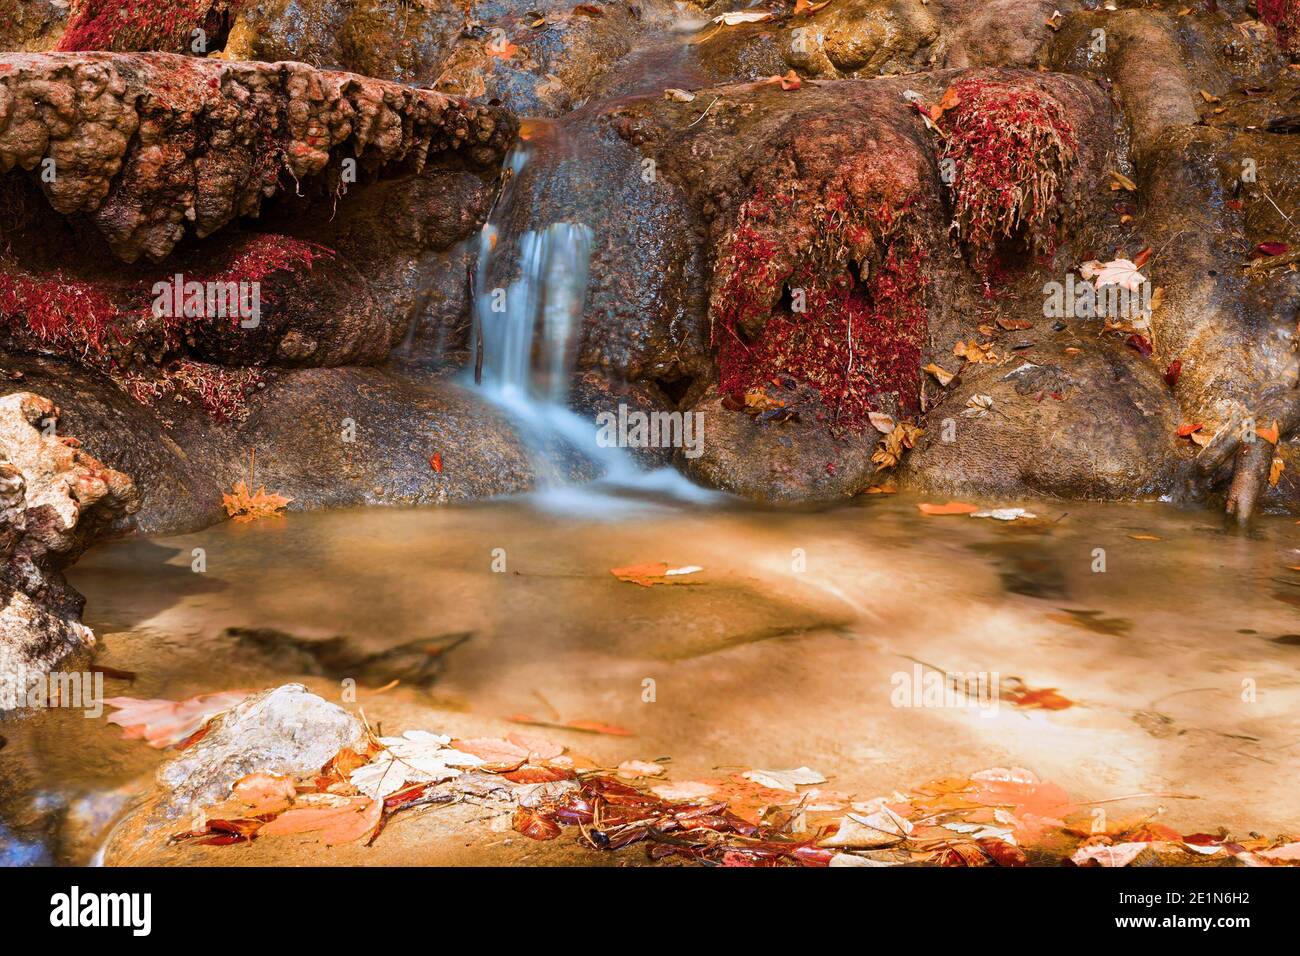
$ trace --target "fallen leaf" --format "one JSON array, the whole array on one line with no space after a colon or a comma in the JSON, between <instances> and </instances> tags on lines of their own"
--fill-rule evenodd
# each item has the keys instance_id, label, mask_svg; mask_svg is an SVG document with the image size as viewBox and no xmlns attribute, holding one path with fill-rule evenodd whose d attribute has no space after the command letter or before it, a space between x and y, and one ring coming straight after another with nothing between
<instances>
[{"instance_id":1,"label":"fallen leaf","mask_svg":"<svg viewBox=\"0 0 1300 956\"><path fill-rule=\"evenodd\" d=\"M951 382L954 377L954 373L951 373L934 363L929 363L922 370L932 375L938 381L941 386L946 386Z\"/></svg>"},{"instance_id":2,"label":"fallen leaf","mask_svg":"<svg viewBox=\"0 0 1300 956\"><path fill-rule=\"evenodd\" d=\"M1160 537L1146 534L1132 534L1127 536L1133 540L1146 541L1158 541L1162 540Z\"/></svg>"},{"instance_id":3,"label":"fallen leaf","mask_svg":"<svg viewBox=\"0 0 1300 956\"><path fill-rule=\"evenodd\" d=\"M1260 426L1256 428L1256 434L1273 445L1277 445L1280 437L1278 421L1274 420L1269 426Z\"/></svg>"},{"instance_id":4,"label":"fallen leaf","mask_svg":"<svg viewBox=\"0 0 1300 956\"><path fill-rule=\"evenodd\" d=\"M228 691L200 695L180 701L161 699L139 699L127 697L106 698L104 703L118 710L106 719L125 728L124 739L143 739L151 746L159 749L179 744L191 737L211 719L235 706L249 695L244 691Z\"/></svg>"},{"instance_id":5,"label":"fallen leaf","mask_svg":"<svg viewBox=\"0 0 1300 956\"><path fill-rule=\"evenodd\" d=\"M1204 428L1203 423L1192 423L1180 426L1177 430L1178 437L1188 437Z\"/></svg>"},{"instance_id":6,"label":"fallen leaf","mask_svg":"<svg viewBox=\"0 0 1300 956\"><path fill-rule=\"evenodd\" d=\"M387 797L413 783L441 782L459 776L462 768L479 766L486 762L478 756L450 747L450 738L418 730L405 732L401 737L379 737L379 744L384 748L367 764L353 771L349 777L351 784L362 793L375 798Z\"/></svg>"},{"instance_id":7,"label":"fallen leaf","mask_svg":"<svg viewBox=\"0 0 1300 956\"><path fill-rule=\"evenodd\" d=\"M1183 365L1182 360L1173 360L1167 367L1164 373L1164 378L1167 385L1171 388L1175 387L1182 371Z\"/></svg>"},{"instance_id":8,"label":"fallen leaf","mask_svg":"<svg viewBox=\"0 0 1300 956\"><path fill-rule=\"evenodd\" d=\"M973 512L970 517L979 518L990 518L1003 521L1012 521L1020 519L1036 519L1037 515L1022 508L1000 508Z\"/></svg>"},{"instance_id":9,"label":"fallen leaf","mask_svg":"<svg viewBox=\"0 0 1300 956\"><path fill-rule=\"evenodd\" d=\"M441 473L443 469L442 466L442 458L440 453L435 453L429 457L429 463L433 471L437 473Z\"/></svg>"},{"instance_id":10,"label":"fallen leaf","mask_svg":"<svg viewBox=\"0 0 1300 956\"><path fill-rule=\"evenodd\" d=\"M1203 89L1199 91L1203 99L1207 103L1217 103L1221 102L1221 98Z\"/></svg>"},{"instance_id":11,"label":"fallen leaf","mask_svg":"<svg viewBox=\"0 0 1300 956\"><path fill-rule=\"evenodd\" d=\"M520 805L515 811L512 821L513 829L531 839L542 841L553 839L559 836L561 832L561 828L558 822L550 816Z\"/></svg>"},{"instance_id":12,"label":"fallen leaf","mask_svg":"<svg viewBox=\"0 0 1300 956\"><path fill-rule=\"evenodd\" d=\"M232 793L235 798L248 806L248 816L259 816L277 814L289 808L297 791L291 777L258 772L243 776L232 785Z\"/></svg>"},{"instance_id":13,"label":"fallen leaf","mask_svg":"<svg viewBox=\"0 0 1300 956\"><path fill-rule=\"evenodd\" d=\"M873 427L883 434L889 434L894 431L896 424L895 420L890 416L886 414L872 411L868 413L868 418Z\"/></svg>"},{"instance_id":14,"label":"fallen leaf","mask_svg":"<svg viewBox=\"0 0 1300 956\"><path fill-rule=\"evenodd\" d=\"M637 584L644 587L649 587L660 584L671 584L680 582L666 579L680 577L700 572L704 568L697 566L670 567L667 563L658 562L610 569L611 574L621 581Z\"/></svg>"},{"instance_id":15,"label":"fallen leaf","mask_svg":"<svg viewBox=\"0 0 1300 956\"><path fill-rule=\"evenodd\" d=\"M1084 279L1094 279L1095 288L1113 284L1132 292L1137 292L1147 280L1141 273L1137 264L1127 259L1120 258L1104 263L1093 260L1081 263L1080 272Z\"/></svg>"},{"instance_id":16,"label":"fallen leaf","mask_svg":"<svg viewBox=\"0 0 1300 956\"><path fill-rule=\"evenodd\" d=\"M486 764L516 766L530 758L530 750L502 738L479 737L466 739L455 739L451 743L456 750L473 755L481 759Z\"/></svg>"},{"instance_id":17,"label":"fallen leaf","mask_svg":"<svg viewBox=\"0 0 1300 956\"><path fill-rule=\"evenodd\" d=\"M1268 482L1271 487L1276 487L1285 468L1285 463L1281 457L1275 456L1272 460L1268 478Z\"/></svg>"},{"instance_id":18,"label":"fallen leaf","mask_svg":"<svg viewBox=\"0 0 1300 956\"><path fill-rule=\"evenodd\" d=\"M518 46L511 42L503 34L496 39L485 45L484 49L490 56L506 60L512 58L518 51Z\"/></svg>"},{"instance_id":19,"label":"fallen leaf","mask_svg":"<svg viewBox=\"0 0 1300 956\"><path fill-rule=\"evenodd\" d=\"M767 11L740 11L725 13L714 18L711 22L725 26L737 25L743 23L751 23L764 22L774 18L774 13Z\"/></svg>"},{"instance_id":20,"label":"fallen leaf","mask_svg":"<svg viewBox=\"0 0 1300 956\"><path fill-rule=\"evenodd\" d=\"M945 504L921 503L917 505L922 514L933 516L954 515L962 515L971 514L980 510L980 506L959 502L950 502Z\"/></svg>"},{"instance_id":21,"label":"fallen leaf","mask_svg":"<svg viewBox=\"0 0 1300 956\"><path fill-rule=\"evenodd\" d=\"M665 783L651 788L650 792L662 799L672 802L693 802L707 799L714 793L716 788L712 785L696 781L686 781L675 783Z\"/></svg>"},{"instance_id":22,"label":"fallen leaf","mask_svg":"<svg viewBox=\"0 0 1300 956\"><path fill-rule=\"evenodd\" d=\"M319 833L321 841L328 845L338 845L363 839L373 832L380 822L383 806L382 801L366 797L351 797L341 806L291 808L258 829L258 837L280 836L307 833Z\"/></svg>"},{"instance_id":23,"label":"fallen leaf","mask_svg":"<svg viewBox=\"0 0 1300 956\"><path fill-rule=\"evenodd\" d=\"M1109 174L1112 179L1111 187L1112 191L1123 189L1132 192L1136 192L1138 187L1131 179L1113 170Z\"/></svg>"},{"instance_id":24,"label":"fallen leaf","mask_svg":"<svg viewBox=\"0 0 1300 956\"><path fill-rule=\"evenodd\" d=\"M1286 254L1289 250L1289 245L1281 242L1261 242L1253 249L1251 257L1253 259L1271 257Z\"/></svg>"},{"instance_id":25,"label":"fallen leaf","mask_svg":"<svg viewBox=\"0 0 1300 956\"><path fill-rule=\"evenodd\" d=\"M740 776L769 789L796 792L798 786L825 783L827 778L805 766L790 770L767 770L753 769L745 772Z\"/></svg>"},{"instance_id":26,"label":"fallen leaf","mask_svg":"<svg viewBox=\"0 0 1300 956\"><path fill-rule=\"evenodd\" d=\"M663 764L637 760L629 760L619 764L617 768L618 775L627 779L633 779L643 777L661 776L666 770Z\"/></svg>"},{"instance_id":27,"label":"fallen leaf","mask_svg":"<svg viewBox=\"0 0 1300 956\"><path fill-rule=\"evenodd\" d=\"M668 100L687 103L692 102L696 97L695 93L683 89L673 88L664 89L664 97Z\"/></svg>"}]
</instances>

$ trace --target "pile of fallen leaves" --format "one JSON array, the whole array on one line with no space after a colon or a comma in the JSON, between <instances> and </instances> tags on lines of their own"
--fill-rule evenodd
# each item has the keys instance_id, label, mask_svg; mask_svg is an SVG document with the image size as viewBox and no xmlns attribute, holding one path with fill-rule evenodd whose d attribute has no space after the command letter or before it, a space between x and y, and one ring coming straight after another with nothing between
<instances>
[{"instance_id":1,"label":"pile of fallen leaves","mask_svg":"<svg viewBox=\"0 0 1300 956\"><path fill-rule=\"evenodd\" d=\"M648 857L724 866L1014 866L1065 862L1085 866L1179 864L1300 865L1300 842L1293 838L1233 840L1226 832L1183 834L1144 815L1128 818L1098 812L1099 806L1161 795L1143 794L1084 804L1024 768L994 768L864 800L826 788L827 777L812 768L754 769L716 779L668 782L666 763L630 760L614 768L603 767L533 733L462 739L411 729L397 737L369 735L362 750L343 749L315 773L297 777L255 772L236 780L227 798L196 811L188 829L171 836L171 843L230 845L289 835L313 835L324 844L373 843L393 816L427 806L469 802L509 813L514 830L534 840L552 840L574 827L585 844L605 852L643 843ZM108 718L157 747L190 745L202 736L207 720L243 699L243 692L225 692L180 702L118 698L108 702L122 710ZM1016 693L1037 695L1024 705L1058 710L1070 703L1052 691L1018 687Z\"/></svg>"}]
</instances>

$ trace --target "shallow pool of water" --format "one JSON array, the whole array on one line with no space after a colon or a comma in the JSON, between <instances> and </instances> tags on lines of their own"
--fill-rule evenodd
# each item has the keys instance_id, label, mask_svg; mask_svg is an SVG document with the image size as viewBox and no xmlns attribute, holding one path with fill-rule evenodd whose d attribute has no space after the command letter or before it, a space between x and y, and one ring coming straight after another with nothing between
<instances>
[{"instance_id":1,"label":"shallow pool of water","mask_svg":"<svg viewBox=\"0 0 1300 956\"><path fill-rule=\"evenodd\" d=\"M306 514L164 538L128 540L96 547L71 570L70 579L88 598L86 620L98 634L108 696L168 697L302 680L339 700L354 680L360 705L380 697L437 713L601 721L627 728L632 737L591 737L587 748L611 760L668 756L681 775L750 766L814 766L845 792L887 792L936 777L1007 764L1025 766L1089 799L1159 794L1144 801L1176 826L1277 832L1300 825L1293 780L1300 751L1300 527L1291 519L1265 518L1250 537L1226 531L1213 514L1154 504L1017 503L1039 514L1033 522L922 515L911 498L866 496L840 508L799 513L644 504L605 521L543 511L524 500L425 510L372 509ZM116 793L150 771L163 756L97 718L66 709L45 711L0 725L0 816L14 834L43 835L63 859L86 857L85 843L48 836L65 819L111 815ZM1004 688L1054 688L1072 704L1066 708L899 706L898 690L914 673L988 673ZM703 568L671 585L643 587L616 579L609 569L659 561Z\"/></svg>"}]
</instances>

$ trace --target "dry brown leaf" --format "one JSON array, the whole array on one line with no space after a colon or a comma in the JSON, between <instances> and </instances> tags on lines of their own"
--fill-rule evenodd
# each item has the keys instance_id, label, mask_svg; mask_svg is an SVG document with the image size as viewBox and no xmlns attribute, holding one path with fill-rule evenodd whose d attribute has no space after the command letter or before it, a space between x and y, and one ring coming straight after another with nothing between
<instances>
[{"instance_id":1,"label":"dry brown leaf","mask_svg":"<svg viewBox=\"0 0 1300 956\"><path fill-rule=\"evenodd\" d=\"M954 373L949 372L933 362L925 366L923 370L931 375L938 381L941 386L946 386L951 382L954 377Z\"/></svg>"}]
</instances>

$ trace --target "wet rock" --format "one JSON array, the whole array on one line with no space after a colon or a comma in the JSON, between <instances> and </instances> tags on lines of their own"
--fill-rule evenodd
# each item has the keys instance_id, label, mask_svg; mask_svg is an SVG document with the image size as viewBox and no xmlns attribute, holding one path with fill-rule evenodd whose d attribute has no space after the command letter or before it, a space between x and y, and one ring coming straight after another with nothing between
<instances>
[{"instance_id":1,"label":"wet rock","mask_svg":"<svg viewBox=\"0 0 1300 956\"><path fill-rule=\"evenodd\" d=\"M998 499L1031 493L1047 497L1112 499L1159 497L1173 489L1180 461L1174 446L1179 410L1156 365L1140 359L1123 343L1081 341L1074 354L1046 345L1000 365L968 366L945 403L927 415L926 433L900 469L899 483L922 494L941 496L981 496ZM985 412L968 404L976 394L993 400Z\"/></svg>"},{"instance_id":2,"label":"wet rock","mask_svg":"<svg viewBox=\"0 0 1300 956\"><path fill-rule=\"evenodd\" d=\"M0 397L0 561L0 700L0 710L20 705L28 684L65 658L94 645L94 634L79 621L84 599L66 583L61 571L114 522L125 520L138 506L132 480L83 451L75 438L55 434L60 409L51 401L28 391Z\"/></svg>"},{"instance_id":3,"label":"wet rock","mask_svg":"<svg viewBox=\"0 0 1300 956\"><path fill-rule=\"evenodd\" d=\"M498 101L517 113L547 117L567 112L597 91L648 24L664 22L674 8L658 0L639 4L576 4L555 0L536 0L462 4L448 0L414 4L393 0L311 0L305 2L271 1L244 5L237 12L223 56L254 60L298 60L322 68L347 70L369 76L430 87L452 95Z\"/></svg>"},{"instance_id":4,"label":"wet rock","mask_svg":"<svg viewBox=\"0 0 1300 956\"><path fill-rule=\"evenodd\" d=\"M0 5L0 50L38 51L51 49L58 41L66 23L69 7L68 0L8 0Z\"/></svg>"},{"instance_id":5,"label":"wet rock","mask_svg":"<svg viewBox=\"0 0 1300 956\"><path fill-rule=\"evenodd\" d=\"M871 460L875 445L871 438L835 436L817 419L817 403L804 407L801 417L774 423L725 407L714 388L690 412L703 414L703 455L692 460L679 451L676 461L687 475L698 482L765 504L786 505L813 502L832 502L854 496L872 483L877 465Z\"/></svg>"},{"instance_id":6,"label":"wet rock","mask_svg":"<svg viewBox=\"0 0 1300 956\"><path fill-rule=\"evenodd\" d=\"M7 364L24 372L30 385L56 397L67 410L67 423L110 463L135 475L140 496L139 529L147 533L193 531L226 518L220 499L239 479L248 480L250 449L257 451L255 483L294 499L289 510L369 504L415 505L466 501L527 490L535 479L527 453L507 421L451 383L424 372L382 368L304 369L279 373L249 400L249 417L239 426L220 425L195 405L167 398L156 412L140 404L103 376L51 358L13 357ZM428 459L440 453L444 470L436 472Z\"/></svg>"},{"instance_id":7,"label":"wet rock","mask_svg":"<svg viewBox=\"0 0 1300 956\"><path fill-rule=\"evenodd\" d=\"M43 188L52 206L62 214L86 213L121 260L162 259L189 230L202 239L238 216L256 215L264 199L280 190L281 171L299 181L331 171L337 176L345 153L364 171L419 172L428 162L454 156L484 167L497 163L515 130L503 110L471 105L434 93L347 74L322 72L298 63L242 63L158 54L8 54L0 78L0 170L35 169L50 158L57 173Z\"/></svg>"},{"instance_id":8,"label":"wet rock","mask_svg":"<svg viewBox=\"0 0 1300 956\"><path fill-rule=\"evenodd\" d=\"M307 774L320 769L343 748L362 748L367 734L365 727L354 715L314 694L300 684L287 684L252 696L213 720L203 738L157 770L156 779L164 793L152 810L156 818L172 820L200 806L215 804L229 795L232 784L253 771L285 775Z\"/></svg>"}]
</instances>

